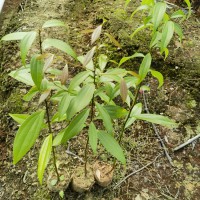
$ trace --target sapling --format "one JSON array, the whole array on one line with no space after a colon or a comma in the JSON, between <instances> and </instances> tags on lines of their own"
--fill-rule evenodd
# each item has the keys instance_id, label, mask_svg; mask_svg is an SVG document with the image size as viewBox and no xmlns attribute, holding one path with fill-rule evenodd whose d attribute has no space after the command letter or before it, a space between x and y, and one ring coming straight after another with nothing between
<instances>
[{"instance_id":1,"label":"sapling","mask_svg":"<svg viewBox=\"0 0 200 200\"><path fill-rule=\"evenodd\" d=\"M146 14L144 18L143 16L143 22L141 26L140 26L130 35L131 39L140 31L147 28L151 31L151 40L149 46L151 48L158 48L161 54L165 53L164 54L166 59L169 53L169 51L168 46L173 37L174 33L176 33L179 37L180 41L182 40L183 34L180 24L183 20L188 19L191 14L191 5L189 0L184 0L186 3L188 7L188 14L187 14L181 9L171 12L169 8L168 10L168 6L167 2L163 1L146 0L142 0L140 5L131 15L131 19L133 18L135 14L141 11ZM127 7L130 1L126 1L125 8Z\"/></svg>"},{"instance_id":2,"label":"sapling","mask_svg":"<svg viewBox=\"0 0 200 200\"><path fill-rule=\"evenodd\" d=\"M13 163L15 164L21 160L34 144L42 129L48 127L49 133L42 145L40 152L38 164L38 177L41 184L43 179L44 172L50 159L51 151L53 154L53 161L58 181L60 176L56 165L55 150L56 146L64 144L72 138L80 133L85 126L88 131L88 136L86 137L85 158L85 175L87 178L88 148L89 143L94 153L97 153L98 141L102 144L107 151L115 158L114 167L117 159L124 165L126 161L121 144L125 130L134 123L135 120L143 120L169 127L177 126L174 122L166 117L153 114L142 114L142 104L137 102L140 88L150 89L142 85L149 72L159 81L159 88L163 83L163 77L159 72L150 69L152 57L150 53L145 55L138 53L128 57L124 57L118 62L116 67L109 66L109 59L105 54L99 53L103 46L97 43L102 33L102 25L98 26L94 31L91 38L91 50L87 52L85 56L78 56L69 44L57 39L47 38L42 41L41 35L41 31L46 28L58 26L65 27L64 23L57 20L51 20L44 23L38 33L34 31L30 32L18 32L9 34L3 37L2 40L20 40L21 59L24 66L10 73L10 76L32 87L23 99L29 101L38 94L40 95L39 104L45 103L45 110L42 109L30 115L20 114L11 114L11 117L21 125L15 137L13 152ZM79 61L82 65L83 70L71 79L68 78L68 63L62 70L54 68L53 65L56 55L46 53L46 50L51 47L57 48L73 58L75 62ZM142 62L137 72L125 70L121 66L127 61L136 57L142 58ZM30 64L26 64L26 55L37 35L39 36L39 48L40 54L32 56ZM52 128L55 122L63 122L66 126L54 137ZM122 127L117 137L114 122L119 119L123 119ZM59 107L52 118L49 109L55 111L57 107L49 106L51 101L56 102ZM115 101L120 95L122 101ZM45 111L47 118L45 123L44 119ZM106 33L107 36L111 38L110 34ZM59 76L59 81L54 78Z\"/></svg>"}]
</instances>

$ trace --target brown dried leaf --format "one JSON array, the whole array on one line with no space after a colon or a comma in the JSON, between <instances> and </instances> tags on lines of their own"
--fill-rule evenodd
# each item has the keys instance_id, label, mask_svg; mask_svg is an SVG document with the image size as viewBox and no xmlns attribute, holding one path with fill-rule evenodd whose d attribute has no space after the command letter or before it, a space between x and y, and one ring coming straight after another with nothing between
<instances>
[{"instance_id":1,"label":"brown dried leaf","mask_svg":"<svg viewBox=\"0 0 200 200\"><path fill-rule=\"evenodd\" d=\"M124 79L122 79L120 85L120 94L123 101L124 102L125 102L128 94L128 90L127 85Z\"/></svg>"},{"instance_id":2,"label":"brown dried leaf","mask_svg":"<svg viewBox=\"0 0 200 200\"><path fill-rule=\"evenodd\" d=\"M60 78L61 84L64 85L65 85L67 80L68 80L69 73L68 72L68 66L67 63L63 69L62 74Z\"/></svg>"}]
</instances>

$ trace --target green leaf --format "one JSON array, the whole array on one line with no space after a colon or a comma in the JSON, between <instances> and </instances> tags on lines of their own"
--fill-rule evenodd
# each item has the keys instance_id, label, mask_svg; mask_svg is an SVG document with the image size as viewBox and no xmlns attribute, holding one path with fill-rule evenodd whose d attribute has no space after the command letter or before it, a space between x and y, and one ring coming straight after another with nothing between
<instances>
[{"instance_id":1,"label":"green leaf","mask_svg":"<svg viewBox=\"0 0 200 200\"><path fill-rule=\"evenodd\" d=\"M145 78L147 74L149 71L151 64L151 59L152 61L151 55L149 52L144 58L140 66L139 70L140 82L142 82Z\"/></svg>"},{"instance_id":2,"label":"green leaf","mask_svg":"<svg viewBox=\"0 0 200 200\"><path fill-rule=\"evenodd\" d=\"M69 106L67 110L67 119L70 120L74 115L75 114L80 111L88 105L89 105L90 102L93 97L94 91L95 91L95 87L94 84L87 84L89 85L85 85L80 91L77 96L72 99Z\"/></svg>"},{"instance_id":3,"label":"green leaf","mask_svg":"<svg viewBox=\"0 0 200 200\"><path fill-rule=\"evenodd\" d=\"M113 135L111 135L104 131L98 131L98 137L101 143L110 154L112 155L123 164L127 163L126 162L126 160L122 149L118 143L112 136Z\"/></svg>"},{"instance_id":4,"label":"green leaf","mask_svg":"<svg viewBox=\"0 0 200 200\"><path fill-rule=\"evenodd\" d=\"M97 153L96 148L97 150L97 141L98 137L97 134L97 130L93 122L91 122L89 126L89 132L88 130L89 139L89 143L92 149L95 154Z\"/></svg>"},{"instance_id":5,"label":"green leaf","mask_svg":"<svg viewBox=\"0 0 200 200\"><path fill-rule=\"evenodd\" d=\"M33 56L30 63L30 67L32 79L33 80L35 84L39 91L41 88L41 86L42 80L44 76L43 72L44 62L42 58L40 56L36 55L37 56Z\"/></svg>"},{"instance_id":6,"label":"green leaf","mask_svg":"<svg viewBox=\"0 0 200 200\"><path fill-rule=\"evenodd\" d=\"M99 39L102 29L102 25L99 25L93 32L91 38L91 45L98 39Z\"/></svg>"},{"instance_id":7,"label":"green leaf","mask_svg":"<svg viewBox=\"0 0 200 200\"><path fill-rule=\"evenodd\" d=\"M44 172L46 168L50 158L52 147L52 134L51 134L47 137L46 137L44 141L40 150L39 158L38 163L38 169L37 174L38 172L38 178L41 185L42 185L42 183Z\"/></svg>"},{"instance_id":8,"label":"green leaf","mask_svg":"<svg viewBox=\"0 0 200 200\"><path fill-rule=\"evenodd\" d=\"M190 0L184 0L188 7L188 14L187 19L191 16L191 12L192 13Z\"/></svg>"},{"instance_id":9,"label":"green leaf","mask_svg":"<svg viewBox=\"0 0 200 200\"><path fill-rule=\"evenodd\" d=\"M142 5L138 7L137 8L131 15L131 17L132 19L134 15L139 11L144 10L146 10L150 7L147 5Z\"/></svg>"},{"instance_id":10,"label":"green leaf","mask_svg":"<svg viewBox=\"0 0 200 200\"><path fill-rule=\"evenodd\" d=\"M13 151L13 163L15 164L23 158L23 157L30 149L34 144L38 136L43 124L43 122L45 111L39 111L35 113L34 113L26 119L20 127L16 135L14 140Z\"/></svg>"},{"instance_id":11,"label":"green leaf","mask_svg":"<svg viewBox=\"0 0 200 200\"><path fill-rule=\"evenodd\" d=\"M172 21L168 21L164 26L162 31L161 44L161 53L163 53L164 49L167 48L167 47L173 36L174 32L174 23Z\"/></svg>"},{"instance_id":12,"label":"green leaf","mask_svg":"<svg viewBox=\"0 0 200 200\"><path fill-rule=\"evenodd\" d=\"M172 19L179 18L180 18L180 17L184 19L185 17L185 12L184 14L183 10L178 10L174 12L171 16Z\"/></svg>"},{"instance_id":13,"label":"green leaf","mask_svg":"<svg viewBox=\"0 0 200 200\"><path fill-rule=\"evenodd\" d=\"M110 40L114 45L120 49L122 49L122 47L120 43L116 40L114 36L108 33L105 33L105 34Z\"/></svg>"},{"instance_id":14,"label":"green leaf","mask_svg":"<svg viewBox=\"0 0 200 200\"><path fill-rule=\"evenodd\" d=\"M27 34L28 33L30 32L15 32L13 33L8 34L1 38L3 39L0 40L7 41L18 40L22 40Z\"/></svg>"},{"instance_id":15,"label":"green leaf","mask_svg":"<svg viewBox=\"0 0 200 200\"><path fill-rule=\"evenodd\" d=\"M177 127L177 124L172 120L167 117L159 115L153 114L138 114L140 115L136 114L138 115L133 115L134 117L138 119L147 121L152 123L159 124L163 126L170 127L168 128L173 128Z\"/></svg>"},{"instance_id":16,"label":"green leaf","mask_svg":"<svg viewBox=\"0 0 200 200\"><path fill-rule=\"evenodd\" d=\"M142 110L142 104L141 103L137 103L133 108L131 111L130 117L127 121L126 126L125 124L125 128L129 127L132 123L133 125L133 123L136 119L134 116L134 115L141 114Z\"/></svg>"},{"instance_id":17,"label":"green leaf","mask_svg":"<svg viewBox=\"0 0 200 200\"><path fill-rule=\"evenodd\" d=\"M23 96L23 100L25 101L29 101L39 92L37 88L38 87L33 86L28 92L27 94Z\"/></svg>"},{"instance_id":18,"label":"green leaf","mask_svg":"<svg viewBox=\"0 0 200 200\"><path fill-rule=\"evenodd\" d=\"M108 61L108 57L106 55L102 54L101 55L100 53L98 62L100 70L103 72L106 66Z\"/></svg>"},{"instance_id":19,"label":"green leaf","mask_svg":"<svg viewBox=\"0 0 200 200\"><path fill-rule=\"evenodd\" d=\"M59 104L58 109L58 114L60 120L66 112L69 106L70 102L73 97L71 96L67 93L62 97L62 98Z\"/></svg>"},{"instance_id":20,"label":"green leaf","mask_svg":"<svg viewBox=\"0 0 200 200\"><path fill-rule=\"evenodd\" d=\"M30 86L34 86L34 83L31 76L29 72L30 70L31 69L27 67L25 68L23 67L17 70L13 71L12 70L9 74L9 76L10 76L19 81L25 83L25 84Z\"/></svg>"},{"instance_id":21,"label":"green leaf","mask_svg":"<svg viewBox=\"0 0 200 200\"><path fill-rule=\"evenodd\" d=\"M73 78L72 79L68 88L69 91L72 91L73 90L78 86L87 78L88 78L88 76L92 73L88 71L83 71L85 72L81 72L78 74Z\"/></svg>"},{"instance_id":22,"label":"green leaf","mask_svg":"<svg viewBox=\"0 0 200 200\"><path fill-rule=\"evenodd\" d=\"M66 53L75 59L77 59L77 56L75 52L71 47L70 45L66 43L61 40L48 38L49 39L45 39L42 44L43 49L46 50L47 48L54 47Z\"/></svg>"},{"instance_id":23,"label":"green leaf","mask_svg":"<svg viewBox=\"0 0 200 200\"><path fill-rule=\"evenodd\" d=\"M21 56L22 63L25 67L26 63L26 58L28 50L30 49L37 35L37 33L33 31L34 32L28 32L23 38L20 43L20 46Z\"/></svg>"},{"instance_id":24,"label":"green leaf","mask_svg":"<svg viewBox=\"0 0 200 200\"><path fill-rule=\"evenodd\" d=\"M123 63L124 63L129 60L136 57L143 57L145 56L141 53L136 53L131 56L127 57L123 57L120 61L118 65L119 68Z\"/></svg>"},{"instance_id":25,"label":"green leaf","mask_svg":"<svg viewBox=\"0 0 200 200\"><path fill-rule=\"evenodd\" d=\"M154 26L154 31L157 29L161 22L164 16L166 9L166 3L162 2L157 2L159 3L156 3L153 9L152 20L152 22Z\"/></svg>"},{"instance_id":26,"label":"green leaf","mask_svg":"<svg viewBox=\"0 0 200 200\"><path fill-rule=\"evenodd\" d=\"M142 25L137 28L130 36L130 37L132 40L134 36L140 31L146 28L154 26L150 23L148 23L143 25Z\"/></svg>"},{"instance_id":27,"label":"green leaf","mask_svg":"<svg viewBox=\"0 0 200 200\"><path fill-rule=\"evenodd\" d=\"M65 143L70 139L76 135L83 129L84 125L84 124L86 121L89 115L89 109L87 109L83 111L76 116L71 122L67 128L66 128L64 133L63 136L61 143Z\"/></svg>"},{"instance_id":28,"label":"green leaf","mask_svg":"<svg viewBox=\"0 0 200 200\"><path fill-rule=\"evenodd\" d=\"M158 45L158 44L161 39L161 33L157 31L153 34L150 44L150 48L151 48Z\"/></svg>"},{"instance_id":29,"label":"green leaf","mask_svg":"<svg viewBox=\"0 0 200 200\"><path fill-rule=\"evenodd\" d=\"M179 24L175 23L174 24L174 30L177 35L178 33L178 35L180 39L181 41L183 37L183 32L181 26Z\"/></svg>"},{"instance_id":30,"label":"green leaf","mask_svg":"<svg viewBox=\"0 0 200 200\"><path fill-rule=\"evenodd\" d=\"M64 22L54 19L50 20L49 20L44 23L42 27L42 28L55 27L67 27L67 26Z\"/></svg>"},{"instance_id":31,"label":"green leaf","mask_svg":"<svg viewBox=\"0 0 200 200\"><path fill-rule=\"evenodd\" d=\"M105 105L104 107L112 119L116 119L125 117L128 113L129 112L125 109L119 106L113 105Z\"/></svg>"},{"instance_id":32,"label":"green leaf","mask_svg":"<svg viewBox=\"0 0 200 200\"><path fill-rule=\"evenodd\" d=\"M158 81L159 82L158 89L163 85L164 81L163 75L159 72L154 70L150 70L151 73L153 77L155 77Z\"/></svg>"},{"instance_id":33,"label":"green leaf","mask_svg":"<svg viewBox=\"0 0 200 200\"><path fill-rule=\"evenodd\" d=\"M102 119L105 127L108 132L108 133L113 134L114 130L113 131L112 121L110 117L110 116L107 111L103 106L96 102L97 103L95 103L100 116Z\"/></svg>"},{"instance_id":34,"label":"green leaf","mask_svg":"<svg viewBox=\"0 0 200 200\"><path fill-rule=\"evenodd\" d=\"M25 114L9 114L9 116L13 118L17 123L21 124L31 115Z\"/></svg>"},{"instance_id":35,"label":"green leaf","mask_svg":"<svg viewBox=\"0 0 200 200\"><path fill-rule=\"evenodd\" d=\"M62 140L63 137L66 129L62 130L56 135L56 136L53 141L53 146L57 146L61 144Z\"/></svg>"}]
</instances>

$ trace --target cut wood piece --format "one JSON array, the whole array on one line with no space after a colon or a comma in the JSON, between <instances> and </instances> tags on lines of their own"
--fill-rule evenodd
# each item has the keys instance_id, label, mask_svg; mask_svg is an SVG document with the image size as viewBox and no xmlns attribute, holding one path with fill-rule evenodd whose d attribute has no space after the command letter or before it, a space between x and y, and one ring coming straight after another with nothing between
<instances>
[{"instance_id":1,"label":"cut wood piece","mask_svg":"<svg viewBox=\"0 0 200 200\"><path fill-rule=\"evenodd\" d=\"M94 163L93 170L94 176L98 184L99 185L103 187L107 187L112 181L113 178L113 174L112 165L102 162L98 161Z\"/></svg>"},{"instance_id":2,"label":"cut wood piece","mask_svg":"<svg viewBox=\"0 0 200 200\"><path fill-rule=\"evenodd\" d=\"M83 166L77 167L72 177L72 186L73 190L80 193L88 191L91 189L95 182L95 181L92 168L91 165L87 165L87 173L85 176L85 167Z\"/></svg>"}]
</instances>

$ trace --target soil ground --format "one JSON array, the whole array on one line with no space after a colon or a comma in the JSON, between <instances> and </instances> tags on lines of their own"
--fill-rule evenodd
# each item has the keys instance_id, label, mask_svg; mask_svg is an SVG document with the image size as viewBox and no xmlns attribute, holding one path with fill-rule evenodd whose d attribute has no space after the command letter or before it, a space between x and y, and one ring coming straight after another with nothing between
<instances>
[{"instance_id":1,"label":"soil ground","mask_svg":"<svg viewBox=\"0 0 200 200\"><path fill-rule=\"evenodd\" d=\"M145 122L138 121L126 132L122 146L126 149L127 165L123 166L118 163L112 184L106 188L102 188L96 185L87 193L79 194L72 191L70 187L65 191L65 199L108 200L169 200L200 200L200 145L199 140L173 153L173 148L200 133L200 94L199 90L200 84L200 25L198 17L194 15L182 24L185 36L182 43L174 41L170 46L170 55L165 62L157 52L152 52L154 57L152 67L163 73L165 80L164 86L157 91L157 82L151 78L147 79L151 89L146 97L148 101L148 105L150 112L169 116L180 124L177 129L171 130L158 126L159 133L169 151L174 167L172 167L167 159L151 125ZM107 21L103 29L112 35L122 44L122 50L118 49L104 36L101 41L106 41L109 45L108 53L111 59L119 60L122 56L131 56L135 51L146 53L147 49L148 33L143 32L131 41L129 37L130 32L134 30L140 22L139 15L131 22L128 16L137 4L138 6L138 1L132 1L126 14L123 9L124 0L110 1L92 1L55 0L19 0L11 1L7 1L0 19L1 25L0 36L17 31L37 30L46 20L53 19L61 20L68 24L68 30L58 30L43 33L43 37L49 36L68 41L79 54L87 51L90 38L90 34L81 31L91 29L102 23L104 17ZM27 199L39 200L44 199L60 199L59 194L48 192L45 183L40 187L37 178L37 162L40 145L39 141L18 165L12 165L12 146L14 137L18 127L8 115L10 113L26 113L38 103L33 101L31 105L21 100L28 89L7 75L10 71L21 66L18 46L16 42L0 43L0 143L0 199L16 200ZM78 165L82 164L81 160L84 156L84 134L82 133L76 139L72 139L68 146L57 149L57 153L71 169L75 169ZM125 67L133 69L138 65L138 61L128 62ZM102 152L100 159L112 161L110 156ZM124 177L133 172L137 172L116 186ZM70 66L70 72L73 76L77 70L75 66ZM36 44L31 51L36 52L38 48ZM138 101L144 101L141 93ZM68 154L67 149L75 155ZM54 129L59 130L59 126Z\"/></svg>"}]
</instances>

